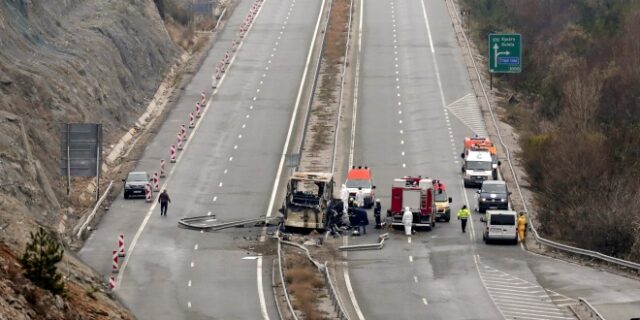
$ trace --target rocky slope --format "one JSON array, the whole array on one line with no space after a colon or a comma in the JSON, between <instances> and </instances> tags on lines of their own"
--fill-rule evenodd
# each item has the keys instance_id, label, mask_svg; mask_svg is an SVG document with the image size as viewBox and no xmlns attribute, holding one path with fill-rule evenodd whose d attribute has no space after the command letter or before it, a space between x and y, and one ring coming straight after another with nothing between
<instances>
[{"instance_id":1,"label":"rocky slope","mask_svg":"<svg viewBox=\"0 0 640 320\"><path fill-rule=\"evenodd\" d=\"M78 219L76 198L66 196L66 181L59 171L59 125L68 122L89 122L102 123L106 147L130 128L153 95L162 79L182 50L170 39L153 0L52 0L42 1L20 0L2 0L0 4L0 241L0 319L43 318L59 319L74 318L126 318L131 317L95 287L97 278L70 255L66 255L69 294L62 300L35 290L20 276L15 257L21 253L29 231L36 225L43 225L63 233L69 231ZM87 179L76 179L73 184L78 188L86 189ZM91 308L83 304L88 296Z\"/></svg>"}]
</instances>

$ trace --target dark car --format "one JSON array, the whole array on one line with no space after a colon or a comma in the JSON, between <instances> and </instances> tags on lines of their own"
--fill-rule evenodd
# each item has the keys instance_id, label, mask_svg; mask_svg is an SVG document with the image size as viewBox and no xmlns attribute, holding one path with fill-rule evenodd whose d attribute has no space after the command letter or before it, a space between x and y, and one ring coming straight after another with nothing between
<instances>
[{"instance_id":1,"label":"dark car","mask_svg":"<svg viewBox=\"0 0 640 320\"><path fill-rule=\"evenodd\" d=\"M512 192L509 192L506 183L503 181L491 180L487 180L482 183L480 190L477 191L477 208L480 213L484 213L488 209L507 210L509 207L509 197Z\"/></svg>"},{"instance_id":2,"label":"dark car","mask_svg":"<svg viewBox=\"0 0 640 320\"><path fill-rule=\"evenodd\" d=\"M139 171L141 172L130 172L125 180L123 178L124 186L124 198L128 199L133 196L138 196L145 197L145 185L151 181L150 177L147 172Z\"/></svg>"}]
</instances>

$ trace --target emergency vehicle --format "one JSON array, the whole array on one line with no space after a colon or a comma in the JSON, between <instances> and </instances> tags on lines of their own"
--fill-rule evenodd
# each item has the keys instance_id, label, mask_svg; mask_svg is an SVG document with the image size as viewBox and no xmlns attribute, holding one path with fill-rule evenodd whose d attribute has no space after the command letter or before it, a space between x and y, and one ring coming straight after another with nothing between
<instances>
[{"instance_id":1,"label":"emergency vehicle","mask_svg":"<svg viewBox=\"0 0 640 320\"><path fill-rule=\"evenodd\" d=\"M464 148L461 156L463 159L467 156L470 151L488 151L491 156L493 173L492 171L492 177L495 181L498 179L497 172L498 166L501 164L497 157L497 150L493 143L492 143L490 139L476 136L477 137L466 137L464 141Z\"/></svg>"},{"instance_id":2,"label":"emergency vehicle","mask_svg":"<svg viewBox=\"0 0 640 320\"><path fill-rule=\"evenodd\" d=\"M434 185L433 180L428 178L406 176L403 178L394 180L392 184L391 197L391 206L387 211L387 215L391 220L391 226L403 226L402 221L402 217L406 207L409 207L413 215L413 227L426 227L427 230L431 230L435 225L436 208L434 196Z\"/></svg>"},{"instance_id":3,"label":"emergency vehicle","mask_svg":"<svg viewBox=\"0 0 640 320\"><path fill-rule=\"evenodd\" d=\"M357 166L359 167L353 166L348 172L346 180L345 185L349 193L349 197L355 199L356 194L359 188L362 188L362 192L364 193L364 205L366 208L370 208L373 206L375 199L375 188L371 171L371 169L367 167Z\"/></svg>"},{"instance_id":4,"label":"emergency vehicle","mask_svg":"<svg viewBox=\"0 0 640 320\"><path fill-rule=\"evenodd\" d=\"M333 188L334 182L331 173L294 172L289 179L287 186L287 191L283 206L280 211L284 214L284 225L286 229L288 227L310 229L325 229L327 220L327 209L333 199Z\"/></svg>"},{"instance_id":5,"label":"emergency vehicle","mask_svg":"<svg viewBox=\"0 0 640 320\"><path fill-rule=\"evenodd\" d=\"M434 180L433 184L434 184L435 195L436 215L435 219L438 220L448 222L450 221L450 203L452 202L452 198L447 196L446 190L446 186L438 180Z\"/></svg>"}]
</instances>

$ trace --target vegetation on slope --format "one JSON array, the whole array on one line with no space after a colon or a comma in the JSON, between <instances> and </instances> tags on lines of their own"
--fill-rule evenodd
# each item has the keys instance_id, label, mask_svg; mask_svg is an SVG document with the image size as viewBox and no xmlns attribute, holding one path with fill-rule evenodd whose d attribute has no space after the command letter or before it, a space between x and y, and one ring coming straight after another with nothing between
<instances>
[{"instance_id":1,"label":"vegetation on slope","mask_svg":"<svg viewBox=\"0 0 640 320\"><path fill-rule=\"evenodd\" d=\"M473 39L486 56L487 33L493 32L517 32L523 35L523 74L499 77L499 85L519 92L521 102L506 107L510 121L519 129L523 151L521 155L536 195L536 214L545 235L572 244L618 257L640 261L640 196L640 160L640 46L640 3L632 0L572 0L568 1L488 0L462 0L463 6L471 10L471 24Z\"/></svg>"}]
</instances>

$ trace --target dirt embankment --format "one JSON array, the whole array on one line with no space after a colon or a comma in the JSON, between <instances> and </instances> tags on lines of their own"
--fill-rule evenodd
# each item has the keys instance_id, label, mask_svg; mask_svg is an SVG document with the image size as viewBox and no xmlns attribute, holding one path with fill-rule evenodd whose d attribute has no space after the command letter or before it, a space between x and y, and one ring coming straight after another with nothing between
<instances>
[{"instance_id":1,"label":"dirt embankment","mask_svg":"<svg viewBox=\"0 0 640 320\"><path fill-rule=\"evenodd\" d=\"M183 50L171 39L154 1L65 0L33 1L32 0L0 1L0 209L0 319L48 318L53 319L105 319L132 318L99 285L100 281L89 269L67 252L59 267L66 279L67 295L54 296L35 287L23 278L15 257L22 253L29 231L38 224L63 233L72 229L84 208L91 203L91 195L79 197L85 190L90 179L73 179L72 197L66 197L66 179L59 174L59 125L68 122L102 123L105 149L132 127L165 76Z\"/></svg>"}]
</instances>

